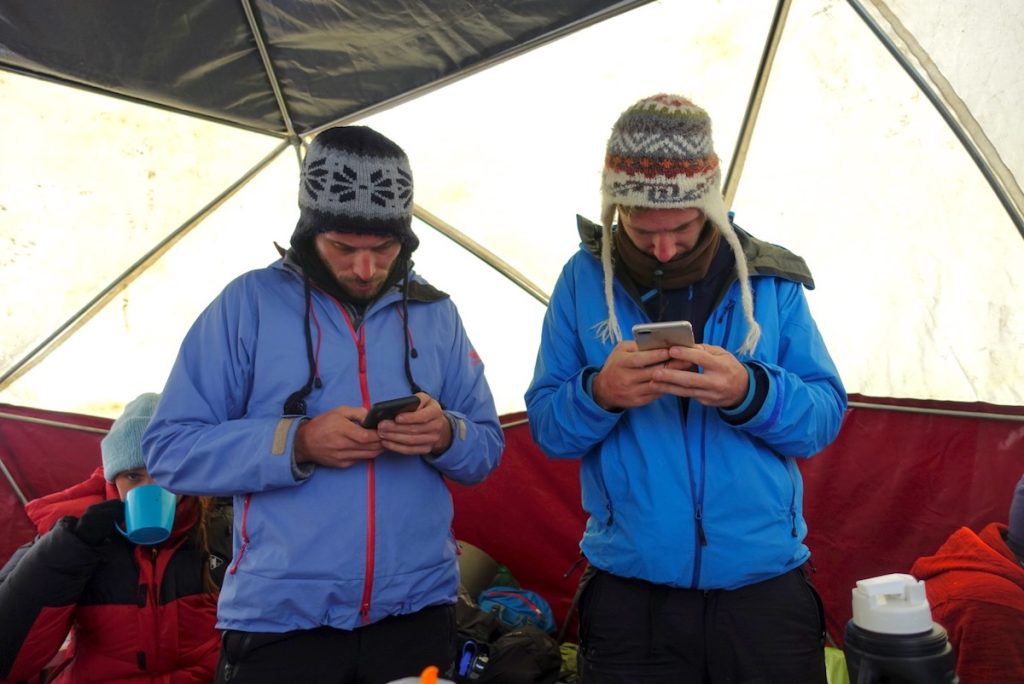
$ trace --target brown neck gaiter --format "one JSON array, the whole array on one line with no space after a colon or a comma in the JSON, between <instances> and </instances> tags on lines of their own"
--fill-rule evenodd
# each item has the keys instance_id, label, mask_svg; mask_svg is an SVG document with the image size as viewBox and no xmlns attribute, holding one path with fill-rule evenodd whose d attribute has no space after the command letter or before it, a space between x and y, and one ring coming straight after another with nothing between
<instances>
[{"instance_id":1,"label":"brown neck gaiter","mask_svg":"<svg viewBox=\"0 0 1024 684\"><path fill-rule=\"evenodd\" d=\"M710 222L706 222L697 244L688 252L668 262L664 263L637 248L620 225L614 232L614 241L617 253L628 276L639 285L649 288L674 289L687 286L700 280L706 275L719 246L721 235ZM660 277L655 275L660 271Z\"/></svg>"}]
</instances>

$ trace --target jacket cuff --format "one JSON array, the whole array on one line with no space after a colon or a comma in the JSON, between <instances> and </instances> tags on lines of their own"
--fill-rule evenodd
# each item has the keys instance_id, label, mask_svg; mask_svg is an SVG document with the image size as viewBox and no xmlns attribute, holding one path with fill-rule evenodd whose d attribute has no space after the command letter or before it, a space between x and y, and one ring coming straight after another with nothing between
<instances>
[{"instance_id":1,"label":"jacket cuff","mask_svg":"<svg viewBox=\"0 0 1024 684\"><path fill-rule=\"evenodd\" d=\"M758 364L750 362L744 362L748 375L748 391L742 402L735 407L718 409L720 415L729 425L742 425L754 417L761 409L767 396L770 382L767 372Z\"/></svg>"}]
</instances>

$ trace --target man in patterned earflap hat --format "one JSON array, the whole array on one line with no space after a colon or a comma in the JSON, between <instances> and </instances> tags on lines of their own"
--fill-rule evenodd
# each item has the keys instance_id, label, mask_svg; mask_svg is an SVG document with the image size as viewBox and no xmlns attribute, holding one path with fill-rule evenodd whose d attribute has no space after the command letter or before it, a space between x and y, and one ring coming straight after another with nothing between
<instances>
[{"instance_id":1,"label":"man in patterned earflap hat","mask_svg":"<svg viewBox=\"0 0 1024 684\"><path fill-rule=\"evenodd\" d=\"M823 625L820 605L803 569L809 560L798 459L812 456L836 438L848 399L809 310L802 289L814 286L804 261L784 249L756 239L733 224L722 199L720 162L713 148L709 114L683 96L661 94L638 101L619 116L608 141L602 179L601 224L577 219L582 245L563 270L553 292L544 324L534 379L525 396L533 439L551 457L580 459L583 506L590 515L580 547L589 564L578 593L581 681L591 684L627 682L744 682L825 684ZM682 320L691 323L696 345L640 350L632 335L633 325Z\"/></svg>"},{"instance_id":2,"label":"man in patterned earflap hat","mask_svg":"<svg viewBox=\"0 0 1024 684\"><path fill-rule=\"evenodd\" d=\"M303 163L299 189L300 217L287 252L275 264L237 277L203 312L185 338L144 441L147 466L155 481L175 492L235 496L235 553L218 606L218 627L224 631L217 682L385 682L419 674L428 665L446 672L453 660L458 569L451 529L453 505L444 480L473 485L495 469L505 442L483 368L451 300L413 272L410 257L419 242L412 230L413 180L408 158L397 144L368 127L350 126L326 129L311 142ZM414 394L419 407L370 427L362 424L372 403Z\"/></svg>"}]
</instances>

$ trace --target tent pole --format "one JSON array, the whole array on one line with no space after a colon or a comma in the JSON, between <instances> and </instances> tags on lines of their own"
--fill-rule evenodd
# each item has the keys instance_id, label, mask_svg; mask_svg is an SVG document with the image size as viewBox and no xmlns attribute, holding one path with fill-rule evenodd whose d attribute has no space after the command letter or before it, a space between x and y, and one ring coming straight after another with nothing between
<instances>
[{"instance_id":1,"label":"tent pole","mask_svg":"<svg viewBox=\"0 0 1024 684\"><path fill-rule=\"evenodd\" d=\"M17 497L23 506L29 502L23 492L17 484L1 458L0 461L0 469Z\"/></svg>"},{"instance_id":2,"label":"tent pole","mask_svg":"<svg viewBox=\"0 0 1024 684\"><path fill-rule=\"evenodd\" d=\"M541 288L509 264L490 251L435 215L424 209L418 205L414 205L413 215L480 259L546 306L549 300L549 295Z\"/></svg>"},{"instance_id":3,"label":"tent pole","mask_svg":"<svg viewBox=\"0 0 1024 684\"><path fill-rule=\"evenodd\" d=\"M104 307L199 223L228 200L264 168L270 164L291 142L287 140L281 142L251 169L150 250L27 354L0 376L0 390L4 389L44 359L66 339L90 320Z\"/></svg>"},{"instance_id":4,"label":"tent pole","mask_svg":"<svg viewBox=\"0 0 1024 684\"><path fill-rule=\"evenodd\" d=\"M952 113L950 106L912 65L907 58L859 0L846 0L852 8L932 104L968 153L996 195L1023 238L1024 236L1024 214L1010 196L1009 189L1014 189L1019 196L1021 192L1012 175L1007 169L1003 178L997 176L993 166L967 131L964 124ZM931 63L929 56L881 0L871 0L876 7L889 21L895 32L905 41L909 48L918 47L914 55L922 64ZM967 108L961 104L961 114L974 124L974 129L980 138L985 142L998 164L1002 162ZM930 75L935 80L946 81L937 68ZM950 95L958 100L952 88L948 87Z\"/></svg>"},{"instance_id":5,"label":"tent pole","mask_svg":"<svg viewBox=\"0 0 1024 684\"><path fill-rule=\"evenodd\" d=\"M280 111L289 138L296 138L294 127L275 72L267 50L265 40L252 8L251 0L242 0L242 5L253 37L256 43L257 48Z\"/></svg>"},{"instance_id":6,"label":"tent pole","mask_svg":"<svg viewBox=\"0 0 1024 684\"><path fill-rule=\"evenodd\" d=\"M897 412L975 419L1008 421L1024 423L1024 415L1015 415L945 409L939 409L855 401L850 401L847 405L851 408L857 408L871 410L887 410ZM528 423L528 419L524 418L517 420L502 423L501 428L507 429Z\"/></svg>"},{"instance_id":7,"label":"tent pole","mask_svg":"<svg viewBox=\"0 0 1024 684\"><path fill-rule=\"evenodd\" d=\"M969 411L918 407L866 402L849 401L848 407L875 410L889 410L897 412L978 419L1007 421L1024 423L1024 415L1016 415Z\"/></svg>"},{"instance_id":8,"label":"tent pole","mask_svg":"<svg viewBox=\"0 0 1024 684\"><path fill-rule=\"evenodd\" d=\"M723 189L724 201L726 209L731 208L750 144L767 84L792 0L779 0L771 24L765 44L755 80L750 94L737 141L735 145L729 168L724 180Z\"/></svg>"},{"instance_id":9,"label":"tent pole","mask_svg":"<svg viewBox=\"0 0 1024 684\"><path fill-rule=\"evenodd\" d=\"M998 420L1016 422L1024 422L1024 415L1017 415L945 409L938 409L867 402L849 401L848 406L854 408L859 408L871 410L889 410L898 412L989 420ZM17 421L64 429L68 429L99 434L106 434L108 429L9 413L0 411L0 419ZM527 417L516 420L501 423L501 427L505 429L527 424Z\"/></svg>"},{"instance_id":10,"label":"tent pole","mask_svg":"<svg viewBox=\"0 0 1024 684\"><path fill-rule=\"evenodd\" d=\"M101 428L78 424L62 421L58 421L0 411L0 419L22 422L64 429L68 429L105 435L110 431L106 428Z\"/></svg>"}]
</instances>

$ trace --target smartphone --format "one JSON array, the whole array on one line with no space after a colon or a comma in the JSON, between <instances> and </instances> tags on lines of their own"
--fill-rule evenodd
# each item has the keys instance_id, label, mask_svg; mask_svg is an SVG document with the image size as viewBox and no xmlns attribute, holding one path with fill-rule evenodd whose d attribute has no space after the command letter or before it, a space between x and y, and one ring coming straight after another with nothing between
<instances>
[{"instance_id":1,"label":"smartphone","mask_svg":"<svg viewBox=\"0 0 1024 684\"><path fill-rule=\"evenodd\" d=\"M374 403L370 408L361 426L368 429L375 429L381 421L392 419L400 413L413 411L420 407L420 398L415 395L409 395L401 397Z\"/></svg>"},{"instance_id":2,"label":"smartphone","mask_svg":"<svg viewBox=\"0 0 1024 684\"><path fill-rule=\"evenodd\" d=\"M691 323L687 321L673 321L669 322L638 324L633 326L632 330L638 349L643 351L674 346L683 346L690 347L695 346L695 340Z\"/></svg>"}]
</instances>

